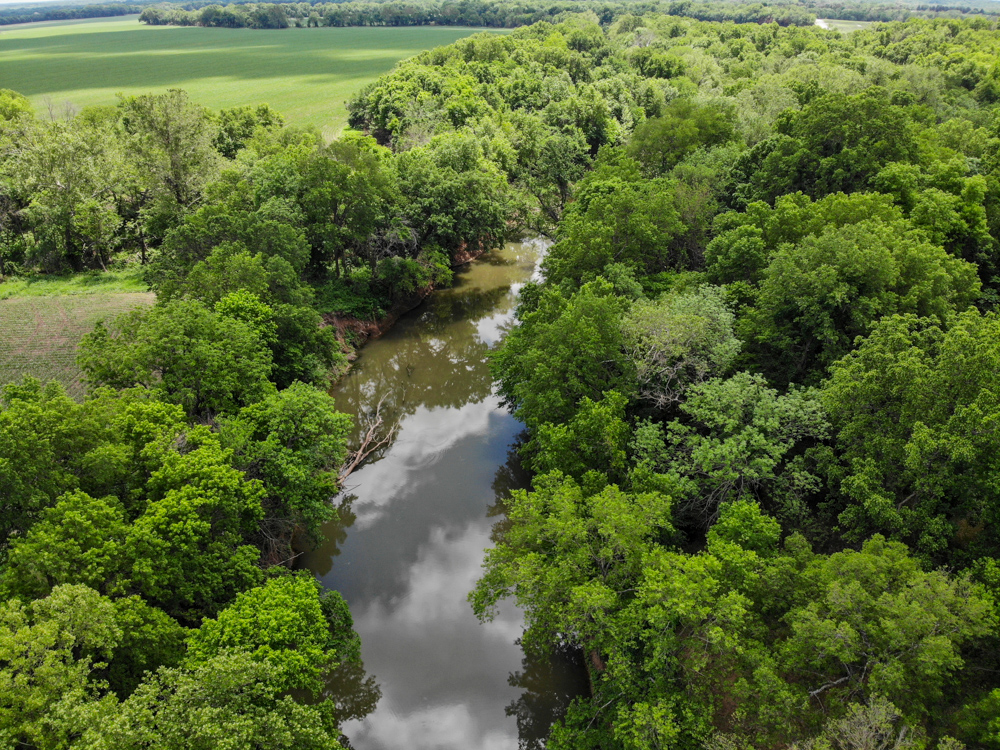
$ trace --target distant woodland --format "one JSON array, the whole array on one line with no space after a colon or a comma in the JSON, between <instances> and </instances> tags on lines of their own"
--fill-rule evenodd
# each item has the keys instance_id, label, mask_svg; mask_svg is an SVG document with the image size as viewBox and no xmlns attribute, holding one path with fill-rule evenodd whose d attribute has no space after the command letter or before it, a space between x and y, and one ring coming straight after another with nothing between
<instances>
[{"instance_id":1,"label":"distant woodland","mask_svg":"<svg viewBox=\"0 0 1000 750\"><path fill-rule=\"evenodd\" d=\"M542 21L560 22L562 14L575 14L587 11L595 13L602 24L609 25L622 15L652 13L691 18L705 21L747 23L778 23L782 25L812 26L817 17L866 21L906 20L911 17L961 17L967 14L995 16L1000 8L988 3L989 9L959 6L853 4L826 2L791 3L781 2L749 3L718 1L675 0L666 3L644 0L611 2L590 0L565 0L542 3L508 2L487 2L483 0L422 0L408 3L398 2L233 3L224 5L157 4L143 10L139 20L151 24L197 25L242 28L272 28L303 27L460 25L465 26L514 28Z\"/></svg>"},{"instance_id":2,"label":"distant woodland","mask_svg":"<svg viewBox=\"0 0 1000 750\"><path fill-rule=\"evenodd\" d=\"M369 0L334 3L321 1L268 3L242 2L219 4L204 0L174 3L151 0L97 4L61 4L57 2L0 7L0 25L45 21L109 17L141 13L145 23L253 28L285 28L289 26L456 25L515 28L544 20L554 21L559 14L592 10L606 25L622 14L662 13L702 20L809 25L819 18L867 21L891 21L911 18L956 17L1000 14L1000 4L993 0L976 3L943 3L933 4L913 2L888 3L823 0L747 2L732 0L547 0L543 2L486 2L482 0L417 0L409 2Z\"/></svg>"}]
</instances>

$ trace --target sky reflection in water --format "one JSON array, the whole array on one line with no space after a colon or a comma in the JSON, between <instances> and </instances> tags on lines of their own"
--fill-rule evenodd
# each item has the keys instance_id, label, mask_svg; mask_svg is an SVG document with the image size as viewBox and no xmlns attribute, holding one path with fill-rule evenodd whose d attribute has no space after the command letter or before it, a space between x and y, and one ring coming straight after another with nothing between
<instances>
[{"instance_id":1,"label":"sky reflection in water","mask_svg":"<svg viewBox=\"0 0 1000 750\"><path fill-rule=\"evenodd\" d=\"M505 605L492 623L480 624L465 598L476 582L493 521L486 513L510 487L524 481L508 452L523 427L504 410L493 392L485 357L510 323L517 290L532 276L541 246L534 243L514 246L470 266L454 289L440 292L381 339L368 345L336 393L339 409L356 414L372 407L385 394L384 411L401 420L397 438L382 456L349 477L349 528L329 528L330 542L306 556L306 564L326 586L340 591L350 604L362 641L365 667L377 680L383 696L370 716L345 723L344 730L357 750L409 748L510 750L535 746L553 716L585 685L583 673L571 658L552 664L525 664L516 640L521 635L522 615L512 604ZM518 672L530 693L518 686Z\"/></svg>"}]
</instances>

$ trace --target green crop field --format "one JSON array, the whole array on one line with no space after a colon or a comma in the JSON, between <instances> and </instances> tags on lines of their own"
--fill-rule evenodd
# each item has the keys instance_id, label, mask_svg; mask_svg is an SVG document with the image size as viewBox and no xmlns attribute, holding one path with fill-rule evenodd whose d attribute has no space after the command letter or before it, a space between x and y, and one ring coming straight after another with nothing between
<instances>
[{"instance_id":1,"label":"green crop field","mask_svg":"<svg viewBox=\"0 0 1000 750\"><path fill-rule=\"evenodd\" d=\"M81 293L44 295L35 290L23 295L0 300L0 384L17 381L27 374L45 381L57 380L66 387L71 396L80 399L84 392L80 371L76 364L77 347L82 336L93 329L96 322L110 319L139 305L151 305L155 298L151 292L104 291L104 286L99 285L93 290Z\"/></svg>"},{"instance_id":2,"label":"green crop field","mask_svg":"<svg viewBox=\"0 0 1000 750\"><path fill-rule=\"evenodd\" d=\"M28 96L40 113L65 111L67 102L75 107L115 102L116 93L136 94L184 88L193 100L215 109L265 102L286 116L288 123L317 126L328 138L336 135L347 122L346 101L366 84L391 69L396 62L430 48L448 44L481 30L461 27L339 28L264 30L147 26L132 16L110 20L29 24L0 29L0 85Z\"/></svg>"}]
</instances>

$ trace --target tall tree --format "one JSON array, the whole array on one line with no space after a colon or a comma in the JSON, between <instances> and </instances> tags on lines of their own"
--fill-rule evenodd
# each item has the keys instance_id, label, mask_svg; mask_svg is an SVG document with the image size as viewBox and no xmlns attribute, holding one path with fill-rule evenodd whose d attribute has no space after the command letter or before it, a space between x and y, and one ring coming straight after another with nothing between
<instances>
[{"instance_id":1,"label":"tall tree","mask_svg":"<svg viewBox=\"0 0 1000 750\"><path fill-rule=\"evenodd\" d=\"M156 187L162 186L164 197L173 202L175 210L189 209L200 196L202 189L217 172L219 164L218 155L212 145L217 129L209 112L203 107L191 103L185 91L171 88L166 94L151 94L121 98L120 104L124 126L131 137L130 146L146 174Z\"/></svg>"}]
</instances>

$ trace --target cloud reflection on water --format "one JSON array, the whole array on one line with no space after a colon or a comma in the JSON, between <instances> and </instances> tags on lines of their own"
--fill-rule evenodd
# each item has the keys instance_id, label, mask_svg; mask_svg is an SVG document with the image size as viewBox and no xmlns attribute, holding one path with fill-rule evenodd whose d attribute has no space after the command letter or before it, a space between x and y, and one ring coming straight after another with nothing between
<instances>
[{"instance_id":1,"label":"cloud reflection on water","mask_svg":"<svg viewBox=\"0 0 1000 750\"><path fill-rule=\"evenodd\" d=\"M349 478L355 522L348 528L327 530L338 542L312 551L303 559L325 586L341 591L351 607L366 669L376 677L383 695L373 713L342 727L356 750L439 750L466 749L507 750L532 746L537 725L544 731L558 710L541 704L535 694L544 696L547 673L526 662L517 641L522 632L523 614L507 601L493 622L481 625L475 618L466 597L480 575L483 552L488 546L498 498L524 479L510 464L508 451L523 427L499 406L484 358L511 321L516 290L532 274L532 248L508 248L506 252L466 270L455 289L434 296L426 307L365 348L354 370L337 389L339 408L357 415L386 394L393 419L401 419L396 441Z\"/></svg>"},{"instance_id":2,"label":"cloud reflection on water","mask_svg":"<svg viewBox=\"0 0 1000 750\"><path fill-rule=\"evenodd\" d=\"M355 528L362 530L376 523L389 506L419 495L412 491L422 483L420 475L463 441L490 433L490 420L501 415L498 397L491 395L482 402L466 404L460 408L430 408L420 405L414 413L403 418L400 425L399 436L381 460L364 468L352 475L350 484L356 487L352 509L357 517Z\"/></svg>"},{"instance_id":3,"label":"cloud reflection on water","mask_svg":"<svg viewBox=\"0 0 1000 750\"><path fill-rule=\"evenodd\" d=\"M405 593L388 601L375 600L355 613L356 626L363 635L366 666L383 684L383 696L375 712L362 721L346 724L345 731L358 748L517 748L516 728L505 715L504 706L518 696L519 690L499 684L495 677L508 675L521 667L521 654L513 644L522 631L522 613L507 605L492 623L478 624L465 597L478 576L483 549L489 544L489 523L478 522L459 528L434 527L409 571ZM392 681L380 680L384 671L393 673ZM494 675L494 680L484 680L484 675Z\"/></svg>"}]
</instances>

